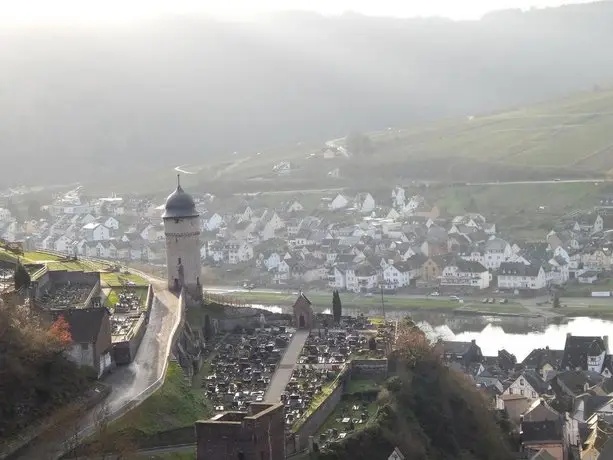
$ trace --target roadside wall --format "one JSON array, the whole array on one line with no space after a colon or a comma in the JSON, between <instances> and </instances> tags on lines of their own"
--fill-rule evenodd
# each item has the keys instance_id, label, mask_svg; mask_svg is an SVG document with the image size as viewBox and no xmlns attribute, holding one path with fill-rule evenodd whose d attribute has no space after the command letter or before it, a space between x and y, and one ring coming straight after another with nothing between
<instances>
[{"instance_id":1,"label":"roadside wall","mask_svg":"<svg viewBox=\"0 0 613 460\"><path fill-rule=\"evenodd\" d=\"M146 305L145 303L146 309L145 313L146 319L146 323L148 323L153 302L155 297L152 284L148 284L148 291L146 299Z\"/></svg>"}]
</instances>

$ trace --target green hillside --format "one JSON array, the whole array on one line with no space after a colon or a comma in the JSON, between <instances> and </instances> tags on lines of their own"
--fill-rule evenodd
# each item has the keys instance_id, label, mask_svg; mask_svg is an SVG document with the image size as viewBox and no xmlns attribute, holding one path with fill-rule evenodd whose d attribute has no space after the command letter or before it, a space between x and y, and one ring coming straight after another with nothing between
<instances>
[{"instance_id":1,"label":"green hillside","mask_svg":"<svg viewBox=\"0 0 613 460\"><path fill-rule=\"evenodd\" d=\"M468 116L463 119L448 120L408 129L392 129L382 133L375 133L371 136L378 161L421 161L425 159L445 161L461 158L475 162L481 167L489 165L496 167L500 166L566 170L570 173L609 173L613 167L613 90L600 90L571 96L557 101L486 116Z\"/></svg>"},{"instance_id":2,"label":"green hillside","mask_svg":"<svg viewBox=\"0 0 613 460\"><path fill-rule=\"evenodd\" d=\"M442 120L409 128L391 127L384 131L368 133L372 146L372 153L326 160L321 157L322 146L297 146L229 160L223 166L210 165L205 174L208 183L236 182L246 179L254 190L285 188L312 187L354 186L368 180L375 186L377 181L402 180L480 181L499 180L543 180L557 178L587 178L613 175L613 89L601 89L568 96L563 99L493 114ZM293 174L280 178L272 172L273 164L282 160L291 161ZM338 166L341 171L341 179L329 178L327 172ZM190 178L197 181L198 173Z\"/></svg>"},{"instance_id":3,"label":"green hillside","mask_svg":"<svg viewBox=\"0 0 613 460\"><path fill-rule=\"evenodd\" d=\"M408 330L402 325L397 344L398 349L389 357L397 374L388 380L378 397L378 411L376 417L363 429L351 434L338 443L323 448L310 456L311 460L386 460L396 446L404 454L407 460L508 460L512 458L508 426L503 417L491 411L485 398L465 376L450 369L441 362L438 353L428 345L421 331Z\"/></svg>"},{"instance_id":4,"label":"green hillside","mask_svg":"<svg viewBox=\"0 0 613 460\"><path fill-rule=\"evenodd\" d=\"M470 115L407 127L395 126L382 131L366 133L373 145L369 153L325 159L322 153L326 148L325 143L299 143L255 152L227 155L223 160L182 166L191 174L184 174L182 180L190 187L220 194L241 192L315 190L335 189L339 187L362 188L366 180L370 189L388 185L392 181L405 184L412 180L427 180L447 182L473 182L596 178L613 177L613 89L597 89L592 91L572 94L565 98L487 115ZM167 187L174 172L167 170L158 176L148 178L150 190ZM277 175L272 168L281 161L291 162L291 174ZM332 177L329 172L339 167L341 177ZM337 145L346 141L336 140Z\"/></svg>"}]
</instances>

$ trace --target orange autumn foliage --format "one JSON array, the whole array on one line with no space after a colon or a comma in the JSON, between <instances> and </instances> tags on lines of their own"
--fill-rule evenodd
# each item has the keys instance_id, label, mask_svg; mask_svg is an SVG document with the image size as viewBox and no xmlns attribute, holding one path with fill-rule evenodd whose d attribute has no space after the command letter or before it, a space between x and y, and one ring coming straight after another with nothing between
<instances>
[{"instance_id":1,"label":"orange autumn foliage","mask_svg":"<svg viewBox=\"0 0 613 460\"><path fill-rule=\"evenodd\" d=\"M66 346L72 343L72 338L70 330L70 326L63 316L59 316L51 325L49 331L50 334L57 342L63 346Z\"/></svg>"}]
</instances>

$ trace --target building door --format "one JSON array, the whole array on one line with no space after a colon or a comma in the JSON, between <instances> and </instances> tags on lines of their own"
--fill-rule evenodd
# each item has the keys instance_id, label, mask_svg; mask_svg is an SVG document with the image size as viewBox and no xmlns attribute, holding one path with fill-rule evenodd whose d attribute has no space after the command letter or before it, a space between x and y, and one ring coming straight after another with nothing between
<instances>
[{"instance_id":1,"label":"building door","mask_svg":"<svg viewBox=\"0 0 613 460\"><path fill-rule=\"evenodd\" d=\"M306 327L305 324L305 318L303 314L301 314L299 318L299 328L304 329Z\"/></svg>"}]
</instances>

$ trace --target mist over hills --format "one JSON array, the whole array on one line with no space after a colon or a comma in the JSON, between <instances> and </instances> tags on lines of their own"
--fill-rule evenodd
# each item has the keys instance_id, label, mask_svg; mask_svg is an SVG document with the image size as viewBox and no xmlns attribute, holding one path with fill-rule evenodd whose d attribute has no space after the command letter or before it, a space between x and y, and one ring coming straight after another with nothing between
<instances>
[{"instance_id":1,"label":"mist over hills","mask_svg":"<svg viewBox=\"0 0 613 460\"><path fill-rule=\"evenodd\" d=\"M606 44L613 43L613 2L605 2L526 12L508 11L489 14L480 21L454 22L441 19L405 19L373 18L350 14L339 17L325 17L310 13L284 13L259 23L224 23L205 18L171 19L130 28L3 28L0 32L0 185L41 184L125 178L185 163L203 163L212 158L274 146L339 137L353 131L370 131L392 126L406 126L443 117L472 115L539 101L613 82L613 58Z\"/></svg>"}]
</instances>

